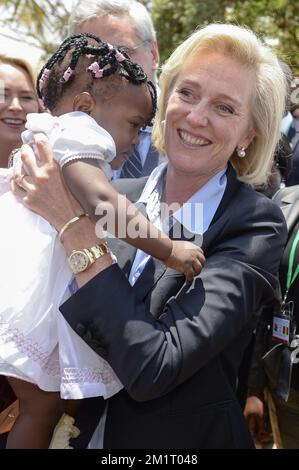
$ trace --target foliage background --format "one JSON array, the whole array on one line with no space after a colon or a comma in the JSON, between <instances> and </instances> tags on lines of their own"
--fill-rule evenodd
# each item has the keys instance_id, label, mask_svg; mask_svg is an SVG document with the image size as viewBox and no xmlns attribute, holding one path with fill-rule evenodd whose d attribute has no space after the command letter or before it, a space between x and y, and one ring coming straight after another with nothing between
<instances>
[{"instance_id":1,"label":"foliage background","mask_svg":"<svg viewBox=\"0 0 299 470\"><path fill-rule=\"evenodd\" d=\"M249 27L267 40L276 50L281 58L291 65L295 73L299 75L299 0L185 0L141 0L151 11L157 32L162 63L176 46L198 27L210 22L221 21L228 21ZM67 34L67 23L73 2L58 0L0 0L0 31L2 26L9 27L12 37L18 37L22 42L39 46L44 52L43 59L49 55Z\"/></svg>"}]
</instances>

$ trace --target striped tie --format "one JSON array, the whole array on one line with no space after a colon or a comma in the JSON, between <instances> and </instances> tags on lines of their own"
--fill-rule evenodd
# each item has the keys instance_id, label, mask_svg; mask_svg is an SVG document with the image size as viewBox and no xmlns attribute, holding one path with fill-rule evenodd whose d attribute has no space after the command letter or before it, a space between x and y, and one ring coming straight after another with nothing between
<instances>
[{"instance_id":1,"label":"striped tie","mask_svg":"<svg viewBox=\"0 0 299 470\"><path fill-rule=\"evenodd\" d=\"M141 175L143 167L142 166L141 160L137 147L135 147L134 152L124 164L121 173L120 178L139 178Z\"/></svg>"}]
</instances>

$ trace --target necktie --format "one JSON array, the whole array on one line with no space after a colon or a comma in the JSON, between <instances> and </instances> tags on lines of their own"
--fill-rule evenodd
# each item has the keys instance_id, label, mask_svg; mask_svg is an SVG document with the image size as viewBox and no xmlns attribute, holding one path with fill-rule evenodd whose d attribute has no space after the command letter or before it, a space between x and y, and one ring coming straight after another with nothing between
<instances>
[{"instance_id":1,"label":"necktie","mask_svg":"<svg viewBox=\"0 0 299 470\"><path fill-rule=\"evenodd\" d=\"M138 178L141 176L142 170L142 165L140 155L137 149L137 147L135 147L133 154L130 156L128 160L124 163L120 177L123 178Z\"/></svg>"}]
</instances>

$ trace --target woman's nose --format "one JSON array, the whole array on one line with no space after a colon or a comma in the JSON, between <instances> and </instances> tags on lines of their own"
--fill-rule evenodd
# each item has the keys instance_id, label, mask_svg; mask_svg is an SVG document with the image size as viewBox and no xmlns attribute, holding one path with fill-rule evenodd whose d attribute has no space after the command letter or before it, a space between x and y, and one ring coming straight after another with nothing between
<instances>
[{"instance_id":1,"label":"woman's nose","mask_svg":"<svg viewBox=\"0 0 299 470\"><path fill-rule=\"evenodd\" d=\"M188 122L194 126L200 126L205 127L208 125L209 119L209 115L208 111L207 106L201 103L199 103L191 109L188 114L186 118Z\"/></svg>"},{"instance_id":2,"label":"woman's nose","mask_svg":"<svg viewBox=\"0 0 299 470\"><path fill-rule=\"evenodd\" d=\"M10 101L8 108L14 110L21 110L23 109L20 101L19 97L15 96L13 96Z\"/></svg>"}]
</instances>

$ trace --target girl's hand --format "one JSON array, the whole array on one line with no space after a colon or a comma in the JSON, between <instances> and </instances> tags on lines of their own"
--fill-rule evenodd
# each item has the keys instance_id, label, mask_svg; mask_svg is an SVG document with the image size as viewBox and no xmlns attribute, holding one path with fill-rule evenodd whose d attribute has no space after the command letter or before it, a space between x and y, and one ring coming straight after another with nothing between
<instances>
[{"instance_id":1,"label":"girl's hand","mask_svg":"<svg viewBox=\"0 0 299 470\"><path fill-rule=\"evenodd\" d=\"M166 260L165 264L166 266L181 272L185 274L186 282L192 282L193 278L200 273L205 263L205 258L202 249L196 245L190 242L177 240L173 242L172 251L170 257Z\"/></svg>"},{"instance_id":2,"label":"girl's hand","mask_svg":"<svg viewBox=\"0 0 299 470\"><path fill-rule=\"evenodd\" d=\"M25 206L43 217L59 231L66 222L74 217L83 213L82 208L74 198L64 184L59 166L53 158L53 154L49 142L44 135L36 135L35 142L38 154L38 161L35 156L34 152L29 145L23 145L21 149L21 158L30 176L21 174L22 168L20 168L15 174L11 184L13 193Z\"/></svg>"}]
</instances>

